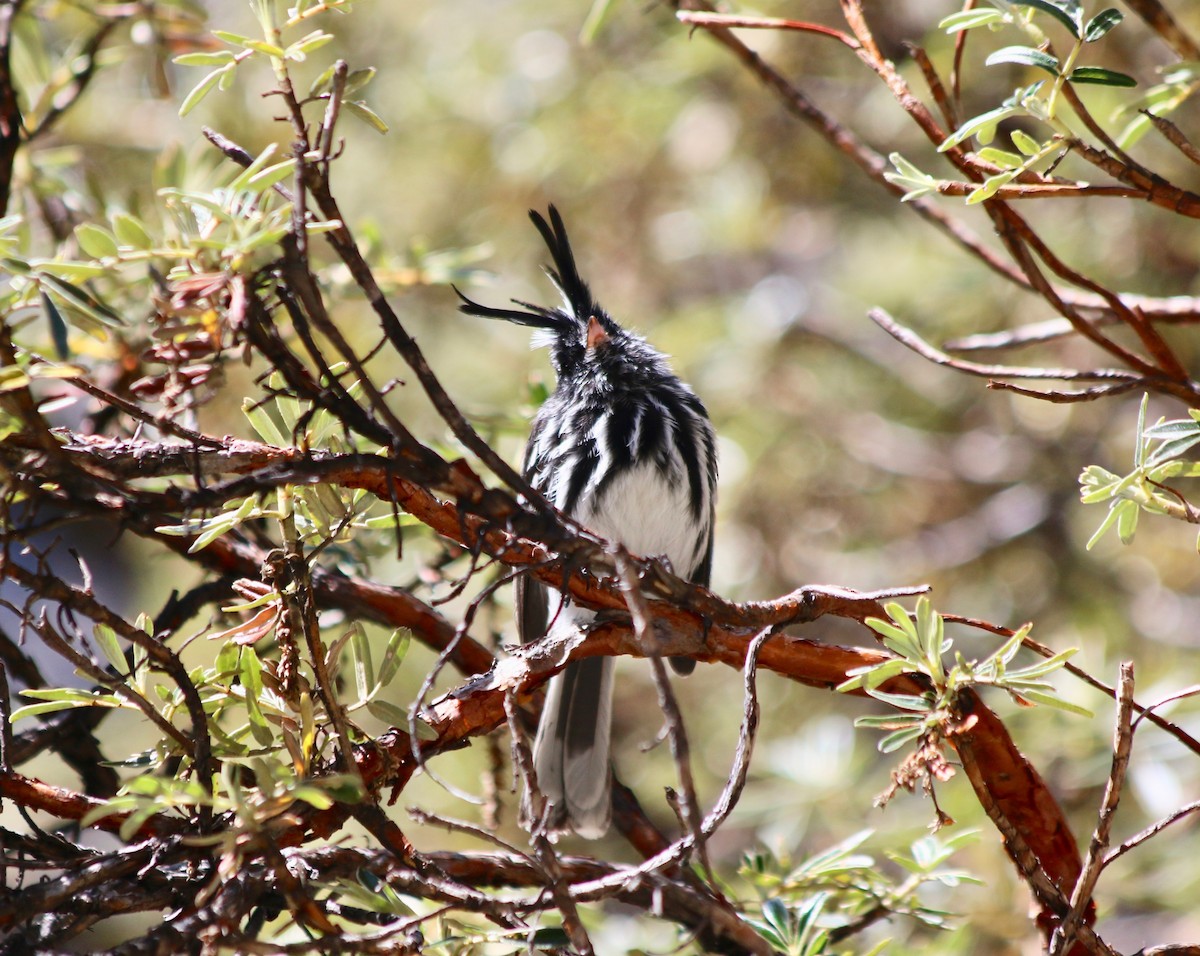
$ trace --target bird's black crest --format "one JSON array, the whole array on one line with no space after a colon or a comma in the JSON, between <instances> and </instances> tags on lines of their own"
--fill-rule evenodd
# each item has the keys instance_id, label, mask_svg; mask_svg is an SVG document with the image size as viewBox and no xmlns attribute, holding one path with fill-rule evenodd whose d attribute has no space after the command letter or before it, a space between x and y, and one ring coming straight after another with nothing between
<instances>
[{"instance_id":1,"label":"bird's black crest","mask_svg":"<svg viewBox=\"0 0 1200 956\"><path fill-rule=\"evenodd\" d=\"M522 325L562 332L579 328L587 322L589 317L601 311L592 298L589 287L579 275L574 256L562 217L554 205L549 205L549 221L538 211L530 209L529 216L545 242L551 254L553 266L546 269L548 275L562 294L569 309L544 307L520 300L511 300L522 309L493 308L473 301L456 288L456 292L462 301L460 311L467 314L500 319Z\"/></svg>"}]
</instances>

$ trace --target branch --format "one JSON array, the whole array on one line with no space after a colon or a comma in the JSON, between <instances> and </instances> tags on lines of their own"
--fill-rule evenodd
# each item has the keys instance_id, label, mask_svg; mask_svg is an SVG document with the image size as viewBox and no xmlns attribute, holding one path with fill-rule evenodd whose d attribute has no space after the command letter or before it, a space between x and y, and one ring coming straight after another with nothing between
<instances>
[{"instance_id":1,"label":"branch","mask_svg":"<svg viewBox=\"0 0 1200 956\"><path fill-rule=\"evenodd\" d=\"M1134 684L1132 663L1126 662L1120 666L1119 691L1113 741L1113 759L1095 830L1080 874L1072 891L1069 912L1056 930L1050 946L1051 956L1060 956L1065 953L1075 939L1079 925L1088 913L1094 913L1095 905L1093 898L1094 889L1104 866L1104 852L1108 846L1131 751L1133 734L1131 722Z\"/></svg>"}]
</instances>

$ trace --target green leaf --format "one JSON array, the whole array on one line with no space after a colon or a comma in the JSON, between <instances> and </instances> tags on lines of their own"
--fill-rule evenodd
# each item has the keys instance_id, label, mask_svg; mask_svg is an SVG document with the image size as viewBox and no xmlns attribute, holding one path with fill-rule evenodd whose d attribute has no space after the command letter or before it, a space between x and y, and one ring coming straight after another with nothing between
<instances>
[{"instance_id":1,"label":"green leaf","mask_svg":"<svg viewBox=\"0 0 1200 956\"><path fill-rule=\"evenodd\" d=\"M374 666L371 656L371 651L365 630L360 623L355 622L351 630L352 634L350 644L351 649L356 688L359 700L366 700L375 686Z\"/></svg>"},{"instance_id":2,"label":"green leaf","mask_svg":"<svg viewBox=\"0 0 1200 956\"><path fill-rule=\"evenodd\" d=\"M1059 75L1059 65L1057 60L1049 54L1041 50L1025 46L1009 46L996 51L989 55L985 61L985 65L995 65L1005 63L1011 63L1036 67L1044 70L1055 76Z\"/></svg>"},{"instance_id":3,"label":"green leaf","mask_svg":"<svg viewBox=\"0 0 1200 956\"><path fill-rule=\"evenodd\" d=\"M1135 433L1138 437L1134 448L1134 467L1140 469L1144 464L1146 449L1140 438L1145 435L1146 429L1145 421L1148 404L1148 393L1144 393L1139 406L1139 410Z\"/></svg>"},{"instance_id":4,"label":"green leaf","mask_svg":"<svg viewBox=\"0 0 1200 956\"><path fill-rule=\"evenodd\" d=\"M229 184L228 189L231 193L236 193L246 188L251 178L266 168L278 150L278 144L271 142L254 159L249 166L245 167ZM215 207L214 211L220 213L224 211L219 207ZM204 197L195 197L199 199Z\"/></svg>"},{"instance_id":5,"label":"green leaf","mask_svg":"<svg viewBox=\"0 0 1200 956\"><path fill-rule=\"evenodd\" d=\"M178 65L191 66L215 66L227 64L235 59L235 55L232 51L223 50L214 52L196 52L184 54L174 57L172 62Z\"/></svg>"},{"instance_id":6,"label":"green leaf","mask_svg":"<svg viewBox=\"0 0 1200 956\"><path fill-rule=\"evenodd\" d=\"M923 732L923 727L917 726L898 730L882 738L877 745L880 753L891 753L896 751L919 738Z\"/></svg>"},{"instance_id":7,"label":"green leaf","mask_svg":"<svg viewBox=\"0 0 1200 956\"><path fill-rule=\"evenodd\" d=\"M40 277L51 276L64 280L87 280L101 277L107 274L108 270L105 266L92 262L68 261L61 261L42 259L30 260L38 271ZM96 300L83 290L76 288L75 292L85 299L94 304Z\"/></svg>"},{"instance_id":8,"label":"green leaf","mask_svg":"<svg viewBox=\"0 0 1200 956\"><path fill-rule=\"evenodd\" d=\"M1129 500L1122 500L1117 505L1117 532L1122 543L1128 545L1133 541L1141 511L1137 503Z\"/></svg>"},{"instance_id":9,"label":"green leaf","mask_svg":"<svg viewBox=\"0 0 1200 956\"><path fill-rule=\"evenodd\" d=\"M293 173L295 165L295 159L290 158L281 162L262 170L251 177L247 184L248 188L255 191L262 192L270 188Z\"/></svg>"},{"instance_id":10,"label":"green leaf","mask_svg":"<svg viewBox=\"0 0 1200 956\"><path fill-rule=\"evenodd\" d=\"M884 173L884 177L887 182L907 189L900 201L905 202L936 191L938 182L936 178L922 171L896 151L888 156L896 171Z\"/></svg>"},{"instance_id":11,"label":"green leaf","mask_svg":"<svg viewBox=\"0 0 1200 956\"><path fill-rule=\"evenodd\" d=\"M965 203L969 205L979 204L992 197L1004 186L1013 180L1017 174L1018 170L1007 170L989 177L966 198Z\"/></svg>"},{"instance_id":12,"label":"green leaf","mask_svg":"<svg viewBox=\"0 0 1200 956\"><path fill-rule=\"evenodd\" d=\"M68 326L61 313L47 294L43 290L39 294L39 301L48 323L51 337L57 357L65 362L70 356Z\"/></svg>"},{"instance_id":13,"label":"green leaf","mask_svg":"<svg viewBox=\"0 0 1200 956\"><path fill-rule=\"evenodd\" d=\"M942 29L947 33L953 33L985 26L999 25L1007 20L1004 13L996 9L989 8L960 11L943 18L938 24L938 28Z\"/></svg>"},{"instance_id":14,"label":"green leaf","mask_svg":"<svg viewBox=\"0 0 1200 956\"><path fill-rule=\"evenodd\" d=\"M262 40L252 39L243 40L240 45L247 49L255 51L277 59L282 59L284 56L284 50L280 47Z\"/></svg>"},{"instance_id":15,"label":"green leaf","mask_svg":"<svg viewBox=\"0 0 1200 956\"><path fill-rule=\"evenodd\" d=\"M77 379L83 377L85 373L83 369L77 366L64 365L38 364L30 367L27 372L30 379Z\"/></svg>"},{"instance_id":16,"label":"green leaf","mask_svg":"<svg viewBox=\"0 0 1200 956\"><path fill-rule=\"evenodd\" d=\"M1119 517L1117 507L1120 502L1113 502L1108 513L1101 524L1093 534L1086 544L1085 549L1089 551L1095 546L1108 530L1112 527Z\"/></svg>"},{"instance_id":17,"label":"green leaf","mask_svg":"<svg viewBox=\"0 0 1200 956\"><path fill-rule=\"evenodd\" d=\"M1019 129L1013 129L1010 133L1010 137L1014 145L1024 156L1033 156L1040 152L1042 148L1042 144L1028 134Z\"/></svg>"},{"instance_id":18,"label":"green leaf","mask_svg":"<svg viewBox=\"0 0 1200 956\"><path fill-rule=\"evenodd\" d=\"M17 366L0 367L0 393L27 388L31 378L25 370Z\"/></svg>"},{"instance_id":19,"label":"green leaf","mask_svg":"<svg viewBox=\"0 0 1200 956\"><path fill-rule=\"evenodd\" d=\"M878 665L862 668L859 673L851 675L849 679L837 686L836 690L843 693L863 687L869 690L881 685L890 679L904 673L912 673L916 668L914 664L904 658L897 657Z\"/></svg>"},{"instance_id":20,"label":"green leaf","mask_svg":"<svg viewBox=\"0 0 1200 956\"><path fill-rule=\"evenodd\" d=\"M408 916L416 915L413 910L390 885L365 868L358 871L357 876L362 888L369 892L370 896L363 901L367 906L379 912L392 913Z\"/></svg>"},{"instance_id":21,"label":"green leaf","mask_svg":"<svg viewBox=\"0 0 1200 956\"><path fill-rule=\"evenodd\" d=\"M790 939L791 920L787 904L775 896L764 901L762 905L763 916L768 925L783 939Z\"/></svg>"},{"instance_id":22,"label":"green leaf","mask_svg":"<svg viewBox=\"0 0 1200 956\"><path fill-rule=\"evenodd\" d=\"M364 88L372 81L375 76L377 71L374 67L368 67L352 71L348 74L345 84L345 93L348 95L356 92Z\"/></svg>"},{"instance_id":23,"label":"green leaf","mask_svg":"<svg viewBox=\"0 0 1200 956\"><path fill-rule=\"evenodd\" d=\"M256 432L263 441L281 447L289 447L292 443L290 439L282 433L267 409L265 404L257 402L250 398L244 398L241 409Z\"/></svg>"},{"instance_id":24,"label":"green leaf","mask_svg":"<svg viewBox=\"0 0 1200 956\"><path fill-rule=\"evenodd\" d=\"M988 659L993 660L1006 664L1015 658L1029 632L1030 628L1026 626L1017 631L998 649Z\"/></svg>"},{"instance_id":25,"label":"green leaf","mask_svg":"<svg viewBox=\"0 0 1200 956\"><path fill-rule=\"evenodd\" d=\"M253 697L256 701L262 694L263 689L261 675L261 663L251 647L243 647L239 657L241 681L246 690L248 696Z\"/></svg>"},{"instance_id":26,"label":"green leaf","mask_svg":"<svg viewBox=\"0 0 1200 956\"><path fill-rule=\"evenodd\" d=\"M203 528L189 547L187 553L192 554L200 552L215 540L225 534L239 523L239 519L236 513L227 512L201 523ZM194 533L200 528L195 528L182 532L186 534ZM163 533L169 534L172 532L164 530Z\"/></svg>"},{"instance_id":27,"label":"green leaf","mask_svg":"<svg viewBox=\"0 0 1200 956\"><path fill-rule=\"evenodd\" d=\"M381 698L372 698L367 704L367 711L380 720L391 726L403 729L408 727L409 716L406 710ZM422 725L418 722L418 730Z\"/></svg>"},{"instance_id":28,"label":"green leaf","mask_svg":"<svg viewBox=\"0 0 1200 956\"><path fill-rule=\"evenodd\" d=\"M80 248L86 255L99 259L117 255L119 251L116 238L105 228L91 223L83 223L75 227L75 236Z\"/></svg>"},{"instance_id":29,"label":"green leaf","mask_svg":"<svg viewBox=\"0 0 1200 956\"><path fill-rule=\"evenodd\" d=\"M135 217L127 213L117 213L112 220L114 229L117 239L123 244L141 250L147 250L152 247L153 242L145 226Z\"/></svg>"},{"instance_id":30,"label":"green leaf","mask_svg":"<svg viewBox=\"0 0 1200 956\"><path fill-rule=\"evenodd\" d=\"M1079 38L1082 32L1083 15L1081 5L1077 0L1020 0L1012 0L1014 6L1020 6L1029 7L1048 14L1056 19L1066 27L1074 37Z\"/></svg>"},{"instance_id":31,"label":"green leaf","mask_svg":"<svg viewBox=\"0 0 1200 956\"><path fill-rule=\"evenodd\" d=\"M891 693L874 690L869 692L870 696L891 705L902 709L919 713L928 713L932 708L932 702L924 696L916 695Z\"/></svg>"},{"instance_id":32,"label":"green leaf","mask_svg":"<svg viewBox=\"0 0 1200 956\"><path fill-rule=\"evenodd\" d=\"M12 713L11 718L12 723L28 717L70 709L89 707L121 708L125 705L121 698L112 694L84 691L73 688L33 691L22 691L22 696L43 700L45 702L23 706Z\"/></svg>"},{"instance_id":33,"label":"green leaf","mask_svg":"<svg viewBox=\"0 0 1200 956\"><path fill-rule=\"evenodd\" d=\"M274 738L259 705L263 690L261 674L261 663L251 647L242 647L240 676L246 692L245 699L251 732L257 742L264 747L273 743Z\"/></svg>"},{"instance_id":34,"label":"green leaf","mask_svg":"<svg viewBox=\"0 0 1200 956\"><path fill-rule=\"evenodd\" d=\"M1007 118L1025 114L1025 110L1017 104L1009 104L993 109L966 121L938 147L938 152L944 152L973 136L977 136L981 143L990 142L994 135L997 124Z\"/></svg>"},{"instance_id":35,"label":"green leaf","mask_svg":"<svg viewBox=\"0 0 1200 956\"><path fill-rule=\"evenodd\" d=\"M1055 695L1030 690L1032 691L1022 691L1020 696L1024 697L1035 703L1058 710L1090 718L1095 715L1089 709L1065 700Z\"/></svg>"},{"instance_id":36,"label":"green leaf","mask_svg":"<svg viewBox=\"0 0 1200 956\"><path fill-rule=\"evenodd\" d=\"M1190 417L1186 419L1160 421L1144 430L1141 434L1144 438L1162 439L1194 434L1200 435L1200 422Z\"/></svg>"},{"instance_id":37,"label":"green leaf","mask_svg":"<svg viewBox=\"0 0 1200 956\"><path fill-rule=\"evenodd\" d=\"M86 827L101 819L131 810L138 804L136 798L125 796L118 796L101 805L91 808L80 820L80 825Z\"/></svg>"},{"instance_id":38,"label":"green leaf","mask_svg":"<svg viewBox=\"0 0 1200 956\"><path fill-rule=\"evenodd\" d=\"M93 637L108 662L120 676L126 675L128 668L124 653L121 648L117 634L108 624L96 623L93 629Z\"/></svg>"},{"instance_id":39,"label":"green leaf","mask_svg":"<svg viewBox=\"0 0 1200 956\"><path fill-rule=\"evenodd\" d=\"M1067 77L1070 82L1126 88L1136 87L1138 84L1136 79L1126 74L1120 72L1098 67L1078 67Z\"/></svg>"},{"instance_id":40,"label":"green leaf","mask_svg":"<svg viewBox=\"0 0 1200 956\"><path fill-rule=\"evenodd\" d=\"M290 794L296 799L302 801L319 810L325 810L333 806L334 801L330 794L320 788L311 785L298 787Z\"/></svg>"},{"instance_id":41,"label":"green leaf","mask_svg":"<svg viewBox=\"0 0 1200 956\"><path fill-rule=\"evenodd\" d=\"M1175 458L1179 457L1200 442L1200 434L1193 434L1183 436L1163 443L1153 454L1149 456L1146 462L1146 467L1153 467Z\"/></svg>"},{"instance_id":42,"label":"green leaf","mask_svg":"<svg viewBox=\"0 0 1200 956\"><path fill-rule=\"evenodd\" d=\"M305 60L308 54L322 47L334 39L333 35L318 30L291 44L287 47L283 54L286 59L297 62L301 62Z\"/></svg>"},{"instance_id":43,"label":"green leaf","mask_svg":"<svg viewBox=\"0 0 1200 956\"><path fill-rule=\"evenodd\" d=\"M593 0L579 32L579 41L583 46L587 46L594 42L596 38L600 33L612 10L616 5L615 0Z\"/></svg>"},{"instance_id":44,"label":"green leaf","mask_svg":"<svg viewBox=\"0 0 1200 956\"><path fill-rule=\"evenodd\" d=\"M77 309L89 318L113 329L120 329L126 325L120 316L102 302L77 285L44 270L44 266L38 266L37 280L41 283L43 291L51 291L69 306Z\"/></svg>"},{"instance_id":45,"label":"green leaf","mask_svg":"<svg viewBox=\"0 0 1200 956\"><path fill-rule=\"evenodd\" d=\"M915 635L888 622L875 618L870 618L865 622L880 635L884 644L895 653L911 661L921 661L922 656L920 646Z\"/></svg>"},{"instance_id":46,"label":"green leaf","mask_svg":"<svg viewBox=\"0 0 1200 956\"><path fill-rule=\"evenodd\" d=\"M365 122L374 129L381 134L386 134L389 130L388 125L374 112L361 101L353 100L345 100L342 106L349 112Z\"/></svg>"},{"instance_id":47,"label":"green leaf","mask_svg":"<svg viewBox=\"0 0 1200 956\"><path fill-rule=\"evenodd\" d=\"M870 855L854 853L858 848L874 835L874 830L868 828L861 830L836 844L806 859L786 876L789 883L818 875L842 872L855 869L869 869L875 865L875 861Z\"/></svg>"},{"instance_id":48,"label":"green leaf","mask_svg":"<svg viewBox=\"0 0 1200 956\"><path fill-rule=\"evenodd\" d=\"M995 164L1003 169L1020 169L1024 164L1025 160L1023 156L1007 151L992 147L985 147L977 153L982 160Z\"/></svg>"},{"instance_id":49,"label":"green leaf","mask_svg":"<svg viewBox=\"0 0 1200 956\"><path fill-rule=\"evenodd\" d=\"M405 658L411 644L412 632L407 628L396 628L390 636L380 665L378 681L380 687L387 687L397 674Z\"/></svg>"},{"instance_id":50,"label":"green leaf","mask_svg":"<svg viewBox=\"0 0 1200 956\"><path fill-rule=\"evenodd\" d=\"M220 30L213 30L213 35L222 40L231 44L240 46L249 41L249 37L228 31Z\"/></svg>"},{"instance_id":51,"label":"green leaf","mask_svg":"<svg viewBox=\"0 0 1200 956\"><path fill-rule=\"evenodd\" d=\"M234 68L235 64L231 63L209 73L194 86L185 97L179 109L179 117L185 117L214 89L228 71Z\"/></svg>"},{"instance_id":52,"label":"green leaf","mask_svg":"<svg viewBox=\"0 0 1200 956\"><path fill-rule=\"evenodd\" d=\"M1093 17L1084 30L1083 37L1086 42L1095 42L1103 37L1123 20L1123 14L1115 8L1108 8Z\"/></svg>"},{"instance_id":53,"label":"green leaf","mask_svg":"<svg viewBox=\"0 0 1200 956\"><path fill-rule=\"evenodd\" d=\"M896 715L874 715L872 716L862 716L855 719L853 724L855 728L863 728L889 730L893 730L901 728L922 727L924 722L921 718Z\"/></svg>"}]
</instances>

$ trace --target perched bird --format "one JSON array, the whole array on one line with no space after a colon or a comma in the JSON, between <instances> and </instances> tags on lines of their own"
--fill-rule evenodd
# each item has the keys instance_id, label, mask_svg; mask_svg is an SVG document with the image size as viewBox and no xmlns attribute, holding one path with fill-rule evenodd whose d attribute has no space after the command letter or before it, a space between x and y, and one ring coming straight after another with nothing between
<instances>
[{"instance_id":1,"label":"perched bird","mask_svg":"<svg viewBox=\"0 0 1200 956\"><path fill-rule=\"evenodd\" d=\"M532 344L549 346L558 384L536 415L525 452L524 471L529 483L559 509L595 533L645 557L665 557L676 574L707 586L711 572L717 461L714 431L702 401L671 370L665 357L639 336L622 328L599 306L579 274L562 218L553 205L548 220L535 210L529 215L548 247L554 264L545 270L565 300L560 307L548 308L514 300L519 309L491 308L462 297L461 311L536 328ZM595 657L574 661L551 680L534 745L534 766L539 789L550 804L545 823L552 832L570 830L592 839L606 832L611 818L610 747L614 659ZM523 643L587 626L595 615L537 581L522 576L516 586L517 623ZM690 673L695 662L684 657L670 660L679 673Z\"/></svg>"}]
</instances>

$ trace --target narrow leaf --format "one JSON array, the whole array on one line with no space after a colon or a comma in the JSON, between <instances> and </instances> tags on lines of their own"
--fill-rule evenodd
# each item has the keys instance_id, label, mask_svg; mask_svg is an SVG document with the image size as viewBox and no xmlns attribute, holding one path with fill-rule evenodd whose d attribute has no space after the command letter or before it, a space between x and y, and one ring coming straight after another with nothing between
<instances>
[{"instance_id":1,"label":"narrow leaf","mask_svg":"<svg viewBox=\"0 0 1200 956\"><path fill-rule=\"evenodd\" d=\"M1082 11L1078 2L1070 0L1061 0L1057 3L1052 0L1013 0L1013 5L1033 8L1052 16L1066 27L1074 37L1080 38L1082 30Z\"/></svg>"},{"instance_id":2,"label":"narrow leaf","mask_svg":"<svg viewBox=\"0 0 1200 956\"><path fill-rule=\"evenodd\" d=\"M118 674L124 676L129 669L116 632L108 624L96 623L93 629L93 635L95 640L108 662Z\"/></svg>"},{"instance_id":3,"label":"narrow leaf","mask_svg":"<svg viewBox=\"0 0 1200 956\"><path fill-rule=\"evenodd\" d=\"M173 58L173 62L178 65L191 66L218 66L234 61L235 55L232 51L222 50L214 52L194 52L180 55Z\"/></svg>"},{"instance_id":4,"label":"narrow leaf","mask_svg":"<svg viewBox=\"0 0 1200 956\"><path fill-rule=\"evenodd\" d=\"M991 198L1004 186L1013 180L1017 174L1017 170L1008 170L992 176L987 179L966 198L965 203L969 205L979 204Z\"/></svg>"},{"instance_id":5,"label":"narrow leaf","mask_svg":"<svg viewBox=\"0 0 1200 956\"><path fill-rule=\"evenodd\" d=\"M391 634L380 666L378 682L381 687L386 687L396 675L405 658L411 643L412 633L408 628L397 628Z\"/></svg>"},{"instance_id":6,"label":"narrow leaf","mask_svg":"<svg viewBox=\"0 0 1200 956\"><path fill-rule=\"evenodd\" d=\"M1126 74L1120 72L1098 67L1078 67L1072 71L1068 78L1071 82L1098 85L1127 88L1136 87L1138 84L1136 79Z\"/></svg>"},{"instance_id":7,"label":"narrow leaf","mask_svg":"<svg viewBox=\"0 0 1200 956\"><path fill-rule=\"evenodd\" d=\"M1117 509L1118 502L1113 502L1108 513L1103 521L1088 541L1084 549L1090 551L1113 525L1119 517Z\"/></svg>"},{"instance_id":8,"label":"narrow leaf","mask_svg":"<svg viewBox=\"0 0 1200 956\"><path fill-rule=\"evenodd\" d=\"M942 29L947 33L954 33L980 27L1003 23L1005 19L1004 13L999 10L990 8L959 11L945 17L938 24L938 28Z\"/></svg>"},{"instance_id":9,"label":"narrow leaf","mask_svg":"<svg viewBox=\"0 0 1200 956\"><path fill-rule=\"evenodd\" d=\"M90 223L83 223L75 227L75 235L80 248L87 255L97 259L118 255L117 239L106 228Z\"/></svg>"},{"instance_id":10,"label":"narrow leaf","mask_svg":"<svg viewBox=\"0 0 1200 956\"><path fill-rule=\"evenodd\" d=\"M902 709L917 712L928 712L931 708L931 703L926 697L917 695L899 694L874 690L870 692L870 696Z\"/></svg>"},{"instance_id":11,"label":"narrow leaf","mask_svg":"<svg viewBox=\"0 0 1200 956\"><path fill-rule=\"evenodd\" d=\"M1094 42L1100 39L1121 22L1124 18L1122 12L1114 8L1109 8L1100 12L1087 24L1083 35L1086 42Z\"/></svg>"},{"instance_id":12,"label":"narrow leaf","mask_svg":"<svg viewBox=\"0 0 1200 956\"><path fill-rule=\"evenodd\" d=\"M182 117L186 116L207 96L219 82L224 74L230 69L229 64L209 73L194 86L185 97L179 109L179 115Z\"/></svg>"},{"instance_id":13,"label":"narrow leaf","mask_svg":"<svg viewBox=\"0 0 1200 956\"><path fill-rule=\"evenodd\" d=\"M1011 131L1010 137L1014 145L1024 156L1032 156L1037 154L1042 149L1042 144L1019 128L1018 128Z\"/></svg>"},{"instance_id":14,"label":"narrow leaf","mask_svg":"<svg viewBox=\"0 0 1200 956\"><path fill-rule=\"evenodd\" d=\"M372 698L367 705L367 711L378 719L393 727L406 728L408 724L408 714L404 709L388 701L378 698Z\"/></svg>"},{"instance_id":15,"label":"narrow leaf","mask_svg":"<svg viewBox=\"0 0 1200 956\"><path fill-rule=\"evenodd\" d=\"M977 136L981 142L986 143L993 138L996 125L1001 121L1012 116L1023 115L1025 111L1016 104L1002 106L974 117L966 121L938 147L939 152L945 152L972 136Z\"/></svg>"},{"instance_id":16,"label":"narrow leaf","mask_svg":"<svg viewBox=\"0 0 1200 956\"><path fill-rule=\"evenodd\" d=\"M64 361L68 359L70 355L68 328L67 324L62 315L49 296L44 292L39 292L39 300L49 326L51 338L58 358Z\"/></svg>"},{"instance_id":17,"label":"narrow leaf","mask_svg":"<svg viewBox=\"0 0 1200 956\"><path fill-rule=\"evenodd\" d=\"M878 750L882 753L892 753L920 737L924 729L920 727L914 727L896 731L882 738L878 745Z\"/></svg>"},{"instance_id":18,"label":"narrow leaf","mask_svg":"<svg viewBox=\"0 0 1200 956\"><path fill-rule=\"evenodd\" d=\"M1057 60L1048 53L1031 47L1021 46L1009 46L996 51L989 55L985 61L985 65L994 65L1004 63L1011 63L1035 67L1046 71L1056 77L1059 73L1059 65Z\"/></svg>"},{"instance_id":19,"label":"narrow leaf","mask_svg":"<svg viewBox=\"0 0 1200 956\"><path fill-rule=\"evenodd\" d=\"M1118 535L1123 544L1129 545L1134 538L1140 514L1140 509L1134 501L1124 500L1118 503L1117 529Z\"/></svg>"},{"instance_id":20,"label":"narrow leaf","mask_svg":"<svg viewBox=\"0 0 1200 956\"><path fill-rule=\"evenodd\" d=\"M993 147L987 147L979 151L978 155L981 159L999 166L1003 169L1009 169L1020 168L1024 163L1024 158L1020 155Z\"/></svg>"},{"instance_id":21,"label":"narrow leaf","mask_svg":"<svg viewBox=\"0 0 1200 956\"><path fill-rule=\"evenodd\" d=\"M117 239L123 244L141 250L148 250L153 246L153 242L145 226L135 217L127 213L119 213L112 217L113 226Z\"/></svg>"},{"instance_id":22,"label":"narrow leaf","mask_svg":"<svg viewBox=\"0 0 1200 956\"><path fill-rule=\"evenodd\" d=\"M1024 691L1021 695L1038 704L1055 709L1090 718L1095 715L1089 709L1065 700L1057 696L1036 691Z\"/></svg>"},{"instance_id":23,"label":"narrow leaf","mask_svg":"<svg viewBox=\"0 0 1200 956\"><path fill-rule=\"evenodd\" d=\"M365 122L379 133L386 134L389 130L387 123L361 101L347 100L342 104L349 112Z\"/></svg>"},{"instance_id":24,"label":"narrow leaf","mask_svg":"<svg viewBox=\"0 0 1200 956\"><path fill-rule=\"evenodd\" d=\"M366 700L375 685L374 668L369 643L364 628L356 622L352 629L351 647L356 688L359 700Z\"/></svg>"}]
</instances>

